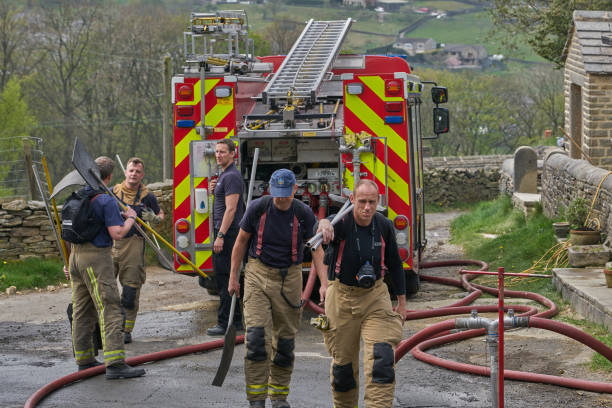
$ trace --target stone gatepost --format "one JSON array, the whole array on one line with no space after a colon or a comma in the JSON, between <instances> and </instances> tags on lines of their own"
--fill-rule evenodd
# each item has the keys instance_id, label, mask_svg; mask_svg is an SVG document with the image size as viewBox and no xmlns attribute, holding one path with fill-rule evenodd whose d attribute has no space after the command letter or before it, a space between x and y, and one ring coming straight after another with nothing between
<instances>
[{"instance_id":1,"label":"stone gatepost","mask_svg":"<svg viewBox=\"0 0 612 408\"><path fill-rule=\"evenodd\" d=\"M537 194L537 179L538 175L537 170L537 153L533 148L526 146L522 146L515 151L514 158L514 192L520 193Z\"/></svg>"}]
</instances>

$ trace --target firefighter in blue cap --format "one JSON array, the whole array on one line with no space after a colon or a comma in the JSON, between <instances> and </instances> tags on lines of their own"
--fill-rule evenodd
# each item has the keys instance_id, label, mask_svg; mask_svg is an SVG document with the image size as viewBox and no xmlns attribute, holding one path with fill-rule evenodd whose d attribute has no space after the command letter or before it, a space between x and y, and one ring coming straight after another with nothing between
<instances>
[{"instance_id":1,"label":"firefighter in blue cap","mask_svg":"<svg viewBox=\"0 0 612 408\"><path fill-rule=\"evenodd\" d=\"M240 223L240 230L232 252L230 277L228 289L229 294L239 294L239 272L245 252L248 248L248 261L245 269L243 306L246 329L246 346L245 367L246 395L251 407L265 407L266 398L270 398L273 408L289 408L288 398L291 375L293 370L295 338L301 318L302 263L304 243L314 235L316 220L311 208L294 198L297 187L295 175L289 169L279 169L272 174L269 184L270 195L254 200L247 209ZM320 247L312 256L316 269L323 270L323 252Z\"/></svg>"}]
</instances>

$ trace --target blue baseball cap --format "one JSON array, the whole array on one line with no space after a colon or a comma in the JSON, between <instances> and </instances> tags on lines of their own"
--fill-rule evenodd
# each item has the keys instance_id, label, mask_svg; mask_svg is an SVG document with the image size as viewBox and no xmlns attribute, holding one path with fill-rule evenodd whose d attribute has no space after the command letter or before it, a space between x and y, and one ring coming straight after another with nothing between
<instances>
[{"instance_id":1,"label":"blue baseball cap","mask_svg":"<svg viewBox=\"0 0 612 408\"><path fill-rule=\"evenodd\" d=\"M270 195L273 197L289 197L292 195L294 186L296 183L296 179L294 174L291 170L287 169L279 169L274 172L271 177L269 183L270 189Z\"/></svg>"}]
</instances>

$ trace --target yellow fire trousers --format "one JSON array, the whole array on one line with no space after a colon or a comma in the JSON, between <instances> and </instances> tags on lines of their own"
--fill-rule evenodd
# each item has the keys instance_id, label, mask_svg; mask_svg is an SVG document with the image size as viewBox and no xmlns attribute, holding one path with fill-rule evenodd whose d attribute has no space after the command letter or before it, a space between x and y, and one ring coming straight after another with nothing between
<instances>
[{"instance_id":1,"label":"yellow fire trousers","mask_svg":"<svg viewBox=\"0 0 612 408\"><path fill-rule=\"evenodd\" d=\"M271 400L287 399L293 369L295 336L299 327L302 309L290 306L281 294L281 287L286 298L295 306L300 305L302 282L301 264L290 266L283 284L279 269L268 267L255 258L249 258L245 271L244 296L244 315L246 326L246 341L245 374L247 400L265 400L268 395Z\"/></svg>"},{"instance_id":2,"label":"yellow fire trousers","mask_svg":"<svg viewBox=\"0 0 612 408\"><path fill-rule=\"evenodd\" d=\"M333 359L330 371L334 408L354 408L358 406L359 390L359 362L360 338L364 344L364 354L365 396L364 400L366 408L377 408L392 407L395 388L395 373L394 356L395 348L401 339L403 321L401 315L393 311L387 286L380 278L372 288L366 289L342 284L338 280L330 281L326 295L325 312L329 320L330 328L323 333L326 346Z\"/></svg>"},{"instance_id":3,"label":"yellow fire trousers","mask_svg":"<svg viewBox=\"0 0 612 408\"><path fill-rule=\"evenodd\" d=\"M122 303L124 307L125 317L125 322L124 331L131 333L134 327L139 307L139 300L140 290L146 279L144 252L144 239L136 234L131 236L114 242L112 251L115 276L118 277L122 287ZM129 299L126 304L126 298Z\"/></svg>"},{"instance_id":4,"label":"yellow fire trousers","mask_svg":"<svg viewBox=\"0 0 612 408\"><path fill-rule=\"evenodd\" d=\"M104 353L104 359L106 366L122 363L125 359L125 354L122 329L123 319L117 285L113 273L113 266L110 247L106 248L97 248L92 243L71 244L70 265L70 272L72 288L73 316L73 344L77 365L84 365L94 361L94 353L92 337L96 321L99 321Z\"/></svg>"}]
</instances>

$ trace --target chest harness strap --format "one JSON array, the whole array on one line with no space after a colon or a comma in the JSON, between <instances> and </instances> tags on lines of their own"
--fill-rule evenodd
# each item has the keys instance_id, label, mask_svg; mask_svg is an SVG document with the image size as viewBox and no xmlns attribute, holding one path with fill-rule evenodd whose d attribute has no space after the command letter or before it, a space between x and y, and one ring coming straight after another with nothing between
<instances>
[{"instance_id":1,"label":"chest harness strap","mask_svg":"<svg viewBox=\"0 0 612 408\"><path fill-rule=\"evenodd\" d=\"M335 266L335 274L338 275L340 274L343 253L345 246L347 240L344 239L340 241L337 258ZM384 240L382 234L380 235L381 243L381 261L380 268L381 278L384 278L385 272L387 268L384 263L385 258L384 253L385 255L385 249L386 245Z\"/></svg>"},{"instance_id":2,"label":"chest harness strap","mask_svg":"<svg viewBox=\"0 0 612 408\"><path fill-rule=\"evenodd\" d=\"M297 247L298 231L299 223L296 215L294 213L293 217L292 238L292 248L291 246L292 262L293 264L297 263L298 256ZM260 221L257 234L256 257L260 257L262 249L263 236L267 215L267 210L262 215Z\"/></svg>"}]
</instances>

